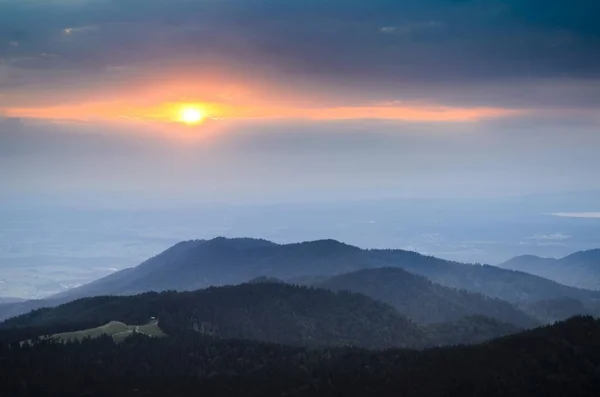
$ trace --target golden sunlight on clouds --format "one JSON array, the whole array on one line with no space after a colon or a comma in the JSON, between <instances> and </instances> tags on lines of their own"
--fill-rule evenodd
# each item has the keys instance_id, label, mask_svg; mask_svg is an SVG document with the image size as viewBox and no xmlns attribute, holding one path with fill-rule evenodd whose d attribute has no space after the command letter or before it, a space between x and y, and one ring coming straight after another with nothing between
<instances>
[{"instance_id":1,"label":"golden sunlight on clouds","mask_svg":"<svg viewBox=\"0 0 600 397\"><path fill-rule=\"evenodd\" d=\"M165 103L152 106L116 101L117 102L93 103L47 107L37 107L5 108L2 113L9 117L81 121L137 121L167 123L183 123L189 125L201 124L205 119L260 119L319 120L323 121L373 119L413 122L472 122L490 118L502 117L520 114L522 111L501 108L479 107L467 108L427 105L383 105L331 107L274 106L267 103L246 105L242 104L210 103L197 102L189 103Z\"/></svg>"},{"instance_id":2,"label":"golden sunlight on clouds","mask_svg":"<svg viewBox=\"0 0 600 397\"><path fill-rule=\"evenodd\" d=\"M471 122L491 118L513 115L519 112L514 110L481 107L475 108L458 108L442 106L417 105L411 106L377 105L370 106L311 108L283 108L266 110L257 109L255 113L257 117L268 118L285 118L319 120L347 120L368 119L393 120L411 122Z\"/></svg>"},{"instance_id":3,"label":"golden sunlight on clouds","mask_svg":"<svg viewBox=\"0 0 600 397\"><path fill-rule=\"evenodd\" d=\"M103 122L142 122L157 125L166 124L205 127L206 121L221 120L311 120L323 121L372 119L423 123L440 122L473 122L486 119L511 116L523 113L519 110L490 107L466 107L442 105L433 103L386 102L347 106L340 106L343 100L334 96L313 95L310 91L292 86L281 86L256 80L244 82L228 74L211 72L200 77L176 71L164 72L165 76L155 80L134 81L129 84L109 85L92 92L53 89L54 95L47 95L49 88L38 88L39 92L17 91L11 92L10 102L0 100L0 116L66 121Z\"/></svg>"},{"instance_id":4,"label":"golden sunlight on clouds","mask_svg":"<svg viewBox=\"0 0 600 397\"><path fill-rule=\"evenodd\" d=\"M186 123L184 124L192 125L200 123L205 117L205 116L199 108L184 106L180 112L180 118L181 122Z\"/></svg>"}]
</instances>

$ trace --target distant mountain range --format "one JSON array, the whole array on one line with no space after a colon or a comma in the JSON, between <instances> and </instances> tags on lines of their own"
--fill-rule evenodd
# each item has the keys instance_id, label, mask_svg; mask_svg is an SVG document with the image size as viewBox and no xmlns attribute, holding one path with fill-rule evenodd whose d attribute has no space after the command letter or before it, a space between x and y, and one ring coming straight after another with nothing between
<instances>
[{"instance_id":1,"label":"distant mountain range","mask_svg":"<svg viewBox=\"0 0 600 397\"><path fill-rule=\"evenodd\" d=\"M559 259L551 258L543 258L531 255L518 256L498 265L503 268L522 271L550 279L566 285L593 290L600 290L600 249L593 249L595 250L581 251Z\"/></svg>"},{"instance_id":2,"label":"distant mountain range","mask_svg":"<svg viewBox=\"0 0 600 397\"><path fill-rule=\"evenodd\" d=\"M150 291L159 291L168 290L189 291L212 286L238 284L260 276L280 278L284 280L316 275L333 275L370 267L369 258L358 248L330 240L326 240L284 245L280 245L264 240L244 238L234 239L217 238L210 240L198 240L181 242L134 268L126 269L86 285L58 294L54 298L73 298L111 294L132 294Z\"/></svg>"},{"instance_id":3,"label":"distant mountain range","mask_svg":"<svg viewBox=\"0 0 600 397\"><path fill-rule=\"evenodd\" d=\"M579 301L586 309L597 310L600 293L566 286L550 280L523 272L504 269L492 266L463 264L401 250L364 250L332 240L326 240L282 245L263 240L243 238L239 239L216 238L211 240L198 240L179 243L136 267L123 270L88 284L42 300L0 305L0 320L24 313L37 308L56 305L84 297L107 295L130 295L152 291L191 291L213 286L240 284L256 278L274 278L293 283L317 285L333 277L366 269L387 268L403 269L414 275L421 275L440 286L427 284L423 278L413 278L397 272L397 284L415 283L420 287L413 289L424 295L423 308L428 304L440 311L438 315L418 316L419 308L407 300L399 293L376 297L376 287L359 289L360 280L351 280L363 276L366 283L373 281L373 273L361 273L331 282L330 288L343 290L335 282L350 282L351 289L385 300L400 308L404 305L405 314L425 321L452 320L464 315L490 314L502 321L511 321L520 326L527 324L527 316L510 308L506 302L488 301L479 294L517 304L567 298ZM394 288L393 281L381 279L381 287ZM471 292L471 294L444 289L441 285ZM443 309L449 311L444 315L440 314Z\"/></svg>"},{"instance_id":4,"label":"distant mountain range","mask_svg":"<svg viewBox=\"0 0 600 397\"><path fill-rule=\"evenodd\" d=\"M577 315L583 315L600 316L600 312L597 307L586 307L581 301L570 298L559 298L533 302L523 303L519 305L520 309L544 323L551 323L564 320Z\"/></svg>"},{"instance_id":5,"label":"distant mountain range","mask_svg":"<svg viewBox=\"0 0 600 397\"><path fill-rule=\"evenodd\" d=\"M25 299L18 298L14 298L0 297L0 304L10 303L14 303L21 302L25 301Z\"/></svg>"},{"instance_id":6,"label":"distant mountain range","mask_svg":"<svg viewBox=\"0 0 600 397\"><path fill-rule=\"evenodd\" d=\"M333 277L314 286L338 291L345 290L360 293L391 305L410 319L422 324L455 321L465 317L480 315L491 317L504 322L527 328L540 324L531 317L507 302L496 298L490 298L480 294L443 286L432 282L425 277L412 274L400 268L379 268L375 269L366 269Z\"/></svg>"},{"instance_id":7,"label":"distant mountain range","mask_svg":"<svg viewBox=\"0 0 600 397\"><path fill-rule=\"evenodd\" d=\"M52 298L75 298L111 294L131 294L149 291L174 290L194 290L211 286L237 284L258 277L274 277L285 281L332 276L369 268L390 267L402 268L409 272L422 275L440 284L479 293L513 302L530 301L568 297L583 300L600 299L600 293L565 286L549 280L523 272L504 269L492 266L463 264L401 250L364 250L332 240L324 240L282 245L263 240L243 238L237 239L216 238L212 240L198 240L179 243L134 268L126 269L86 285L62 293Z\"/></svg>"}]
</instances>

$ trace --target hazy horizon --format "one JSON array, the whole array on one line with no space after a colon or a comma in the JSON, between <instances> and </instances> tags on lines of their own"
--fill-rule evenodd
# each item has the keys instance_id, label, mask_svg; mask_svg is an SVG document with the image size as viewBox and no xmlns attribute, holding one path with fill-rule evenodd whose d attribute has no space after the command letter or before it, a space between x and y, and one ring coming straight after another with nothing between
<instances>
[{"instance_id":1,"label":"hazy horizon","mask_svg":"<svg viewBox=\"0 0 600 397\"><path fill-rule=\"evenodd\" d=\"M173 205L172 201L138 202L139 195L126 200L90 201L64 201L19 202L0 208L0 265L2 272L0 279L0 296L23 297L44 297L93 280L120 269L135 266L181 240L208 239L220 236L262 238L279 243L290 243L323 239L334 239L363 248L405 249L456 261L496 265L515 256L529 254L545 257L563 257L576 251L600 248L600 222L590 212L600 193L531 196L505 199L387 199L261 204L206 204L190 202Z\"/></svg>"}]
</instances>

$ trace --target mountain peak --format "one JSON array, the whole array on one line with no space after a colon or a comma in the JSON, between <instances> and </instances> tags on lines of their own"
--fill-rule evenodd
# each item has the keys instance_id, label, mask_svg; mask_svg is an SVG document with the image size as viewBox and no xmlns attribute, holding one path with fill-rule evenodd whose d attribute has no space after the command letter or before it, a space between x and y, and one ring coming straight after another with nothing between
<instances>
[{"instance_id":1,"label":"mountain peak","mask_svg":"<svg viewBox=\"0 0 600 397\"><path fill-rule=\"evenodd\" d=\"M356 252L361 251L360 248L332 239L321 239L323 240L306 241L301 243L293 244L288 245L291 246L307 248L320 252L338 253L343 251Z\"/></svg>"},{"instance_id":2,"label":"mountain peak","mask_svg":"<svg viewBox=\"0 0 600 397\"><path fill-rule=\"evenodd\" d=\"M600 249L592 249L590 250L576 252L561 259L561 261L597 261L600 267Z\"/></svg>"},{"instance_id":3,"label":"mountain peak","mask_svg":"<svg viewBox=\"0 0 600 397\"><path fill-rule=\"evenodd\" d=\"M512 258L511 260L519 260L536 259L542 259L544 258L534 255L530 254L526 254L524 255L520 255Z\"/></svg>"},{"instance_id":4,"label":"mountain peak","mask_svg":"<svg viewBox=\"0 0 600 397\"><path fill-rule=\"evenodd\" d=\"M527 255L522 255L514 257L508 260L501 265L499 266L504 267L505 264L518 263L525 263L551 261L555 261L558 259L552 258L547 258L529 254L525 254Z\"/></svg>"},{"instance_id":5,"label":"mountain peak","mask_svg":"<svg viewBox=\"0 0 600 397\"><path fill-rule=\"evenodd\" d=\"M205 241L204 246L221 247L225 247L235 249L244 249L264 247L273 247L279 245L272 242L264 239L250 238L229 238L220 236L209 240Z\"/></svg>"},{"instance_id":6,"label":"mountain peak","mask_svg":"<svg viewBox=\"0 0 600 397\"><path fill-rule=\"evenodd\" d=\"M542 277L548 278L557 282L567 285L596 291L600 289L600 249L594 249L590 250L576 252L560 259L550 258L543 258L531 255L526 255L515 257L498 266L505 268L515 270L522 271Z\"/></svg>"}]
</instances>

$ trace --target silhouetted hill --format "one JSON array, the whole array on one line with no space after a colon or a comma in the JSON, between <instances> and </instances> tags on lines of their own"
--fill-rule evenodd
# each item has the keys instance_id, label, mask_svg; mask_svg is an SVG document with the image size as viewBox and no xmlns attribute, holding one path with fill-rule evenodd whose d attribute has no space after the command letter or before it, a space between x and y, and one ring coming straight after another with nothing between
<instances>
[{"instance_id":1,"label":"silhouetted hill","mask_svg":"<svg viewBox=\"0 0 600 397\"><path fill-rule=\"evenodd\" d=\"M241 340L215 340L190 336L151 339L138 334L117 345L108 337L64 344L46 341L29 346L8 348L0 343L0 372L3 380L0 384L0 395L7 396L75 395L218 396L286 396L413 397L420 396L437 397L492 396L531 397L595 397L600 389L600 351L597 344L600 339L600 321L587 317L578 317L552 326L541 328L474 346L461 346L420 351L392 349L373 351L351 348L306 349Z\"/></svg>"},{"instance_id":2,"label":"silhouetted hill","mask_svg":"<svg viewBox=\"0 0 600 397\"><path fill-rule=\"evenodd\" d=\"M509 303L504 301L479 294L447 287L432 282L425 277L412 274L402 269L396 268L379 268L362 270L355 272L336 276L315 285L337 291L344 290L361 293L391 305L404 315L418 323L435 323L453 321L465 317L476 315L487 316L524 328L540 325L535 320Z\"/></svg>"},{"instance_id":3,"label":"silhouetted hill","mask_svg":"<svg viewBox=\"0 0 600 397\"><path fill-rule=\"evenodd\" d=\"M542 258L530 255L521 256L513 258L508 261L501 264L500 267L510 269L523 271L553 280L566 285L593 290L600 290L600 249L593 249L595 250L580 251L560 259L548 258Z\"/></svg>"},{"instance_id":4,"label":"silhouetted hill","mask_svg":"<svg viewBox=\"0 0 600 397\"><path fill-rule=\"evenodd\" d=\"M313 283L328 277L364 269L384 267L402 268L412 273L421 275L439 284L482 294L514 303L563 298L579 299L585 306L597 304L600 293L569 287L531 274L489 266L463 264L400 250L363 250L332 240L325 240L283 245L276 244L263 240L217 238L209 241L199 240L180 243L134 268L126 269L78 288L73 289L52 297L48 300L25 302L12 305L0 305L0 320L40 307L55 305L83 297L105 295L125 295L145 292L170 290L189 291L213 286L237 284L259 277L271 277L296 283Z\"/></svg>"},{"instance_id":5,"label":"silhouetted hill","mask_svg":"<svg viewBox=\"0 0 600 397\"><path fill-rule=\"evenodd\" d=\"M332 240L326 240L284 245L279 245L264 240L246 239L227 239L221 237L206 241L193 241L180 243L150 259L133 269L127 269L90 284L68 291L57 296L74 298L106 294L131 294L149 291L178 290L194 290L211 286L238 284L257 277L270 277L286 279L317 274L331 275L369 267L368 261L364 258L360 249Z\"/></svg>"},{"instance_id":6,"label":"silhouetted hill","mask_svg":"<svg viewBox=\"0 0 600 397\"><path fill-rule=\"evenodd\" d=\"M327 290L273 283L259 283L225 287L216 287L194 292L176 292L150 293L134 296L88 298L69 303L53 309L42 309L9 320L1 324L0 328L45 328L52 327L54 332L40 333L43 335L96 327L116 320L128 324L142 324L152 317L160 318L160 327L169 335L196 333L223 338L248 339L294 345L321 346L348 345L368 347L397 347L408 346L417 347L427 345L427 337L423 330L400 314L390 306L363 295L346 292L335 293ZM58 332L54 328L59 326L66 327Z\"/></svg>"},{"instance_id":7,"label":"silhouetted hill","mask_svg":"<svg viewBox=\"0 0 600 397\"><path fill-rule=\"evenodd\" d=\"M38 309L45 307L53 307L70 301L71 300L66 298L64 299L54 299L32 300L28 300L20 302L8 303L0 304L0 321L13 317Z\"/></svg>"},{"instance_id":8,"label":"silhouetted hill","mask_svg":"<svg viewBox=\"0 0 600 397\"><path fill-rule=\"evenodd\" d=\"M261 277L257 277L252 279L247 282L251 284L265 283L269 283L286 284L285 282L279 279L273 277L269 277L263 276Z\"/></svg>"},{"instance_id":9,"label":"silhouetted hill","mask_svg":"<svg viewBox=\"0 0 600 397\"><path fill-rule=\"evenodd\" d=\"M374 348L393 347L409 347L418 348L449 343L475 343L512 331L517 333L518 327L507 328L505 323L473 316L447 324L437 324L424 327L418 326L390 306L361 294L345 291L335 292L323 289L260 281L236 286L216 287L194 292L177 292L149 293L133 296L105 296L82 299L53 308L44 308L0 323L0 330L18 329L27 334L23 340L45 335L51 335L97 328L113 321L131 324L143 324L152 318L158 318L164 331L171 336L192 334L217 338L235 338L307 346L358 346Z\"/></svg>"},{"instance_id":10,"label":"silhouetted hill","mask_svg":"<svg viewBox=\"0 0 600 397\"><path fill-rule=\"evenodd\" d=\"M418 253L399 250L371 250L369 256L372 264L376 267L400 267L412 273L422 275L440 284L479 293L511 302L531 302L541 300L567 297L577 299L586 304L590 302L597 303L600 299L600 293L592 291L566 286L550 280L523 272L506 269L488 265L470 265L418 254Z\"/></svg>"}]
</instances>

